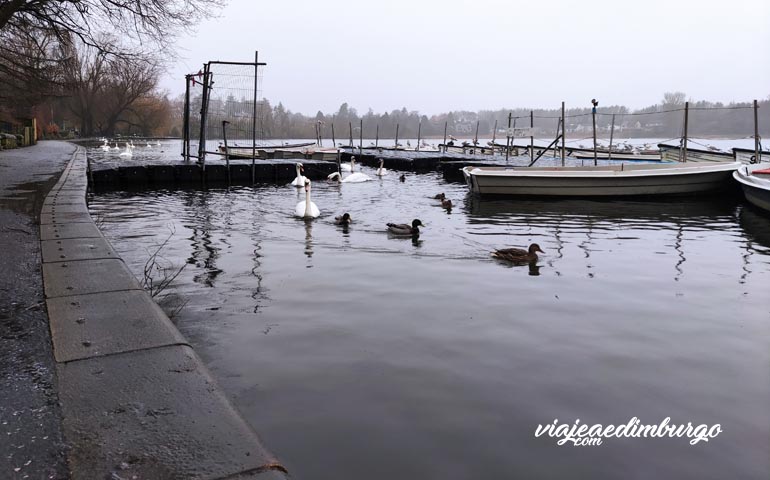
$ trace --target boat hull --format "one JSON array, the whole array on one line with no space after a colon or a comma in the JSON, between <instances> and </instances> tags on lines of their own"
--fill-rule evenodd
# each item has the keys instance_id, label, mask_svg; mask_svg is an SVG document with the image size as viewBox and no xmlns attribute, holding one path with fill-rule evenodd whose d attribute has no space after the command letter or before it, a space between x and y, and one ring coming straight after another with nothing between
<instances>
[{"instance_id":1,"label":"boat hull","mask_svg":"<svg viewBox=\"0 0 770 480\"><path fill-rule=\"evenodd\" d=\"M616 166L584 167L525 168L517 169L464 167L463 173L467 183L472 192L481 195L500 195L582 197L646 196L692 194L721 190L729 186L731 174L740 166L735 161L731 163L690 165L675 164L623 165Z\"/></svg>"},{"instance_id":2,"label":"boat hull","mask_svg":"<svg viewBox=\"0 0 770 480\"><path fill-rule=\"evenodd\" d=\"M739 182L746 198L748 202L770 213L770 175L750 175L749 172L755 170L770 167L770 164L761 164L753 166L743 166L732 174L735 180Z\"/></svg>"},{"instance_id":3,"label":"boat hull","mask_svg":"<svg viewBox=\"0 0 770 480\"><path fill-rule=\"evenodd\" d=\"M725 152L704 150L692 148L687 149L686 162L726 162L735 160L734 154ZM663 144L658 144L661 160L666 161L683 161L684 152L679 147Z\"/></svg>"}]
</instances>

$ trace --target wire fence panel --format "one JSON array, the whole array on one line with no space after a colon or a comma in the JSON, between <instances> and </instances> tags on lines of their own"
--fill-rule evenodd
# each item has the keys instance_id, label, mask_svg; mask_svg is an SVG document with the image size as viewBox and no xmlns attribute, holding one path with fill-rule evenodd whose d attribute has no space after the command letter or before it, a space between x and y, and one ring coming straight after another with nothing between
<instances>
[{"instance_id":1,"label":"wire fence panel","mask_svg":"<svg viewBox=\"0 0 770 480\"><path fill-rule=\"evenodd\" d=\"M208 62L198 73L187 76L187 88L185 112L185 143L182 154L202 161L206 155L216 154L224 155L225 141L229 147L254 148L265 144L265 112L267 103L262 96L261 89L264 63Z\"/></svg>"}]
</instances>

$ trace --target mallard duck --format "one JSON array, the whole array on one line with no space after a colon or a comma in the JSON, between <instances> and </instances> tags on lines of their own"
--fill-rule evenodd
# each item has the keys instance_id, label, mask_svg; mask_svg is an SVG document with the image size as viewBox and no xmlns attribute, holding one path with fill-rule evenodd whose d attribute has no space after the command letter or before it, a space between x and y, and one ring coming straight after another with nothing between
<instances>
[{"instance_id":1,"label":"mallard duck","mask_svg":"<svg viewBox=\"0 0 770 480\"><path fill-rule=\"evenodd\" d=\"M443 199L442 198L441 203L442 208L449 209L453 208L452 207L452 201L449 199Z\"/></svg>"},{"instance_id":2,"label":"mallard duck","mask_svg":"<svg viewBox=\"0 0 770 480\"><path fill-rule=\"evenodd\" d=\"M443 192L439 194L438 194L433 197L433 199L442 200L442 202L445 198L445 194Z\"/></svg>"},{"instance_id":3,"label":"mallard duck","mask_svg":"<svg viewBox=\"0 0 770 480\"><path fill-rule=\"evenodd\" d=\"M403 174L399 177L399 181L401 182L405 182L406 179L405 174Z\"/></svg>"},{"instance_id":4,"label":"mallard duck","mask_svg":"<svg viewBox=\"0 0 770 480\"><path fill-rule=\"evenodd\" d=\"M388 232L395 235L408 236L418 236L420 233L418 226L424 226L419 219L414 219L411 225L405 224L397 224L389 223L387 224Z\"/></svg>"},{"instance_id":5,"label":"mallard duck","mask_svg":"<svg viewBox=\"0 0 770 480\"><path fill-rule=\"evenodd\" d=\"M342 225L346 226L352 223L352 219L349 213L345 212L342 216L338 216L334 218L336 226L337 225Z\"/></svg>"},{"instance_id":6,"label":"mallard duck","mask_svg":"<svg viewBox=\"0 0 770 480\"><path fill-rule=\"evenodd\" d=\"M535 262L539 259L536 252L544 253L540 248L538 244L534 243L529 246L528 250L516 248L499 249L491 253L491 256L498 259L509 261L515 263L519 263L523 264Z\"/></svg>"}]
</instances>

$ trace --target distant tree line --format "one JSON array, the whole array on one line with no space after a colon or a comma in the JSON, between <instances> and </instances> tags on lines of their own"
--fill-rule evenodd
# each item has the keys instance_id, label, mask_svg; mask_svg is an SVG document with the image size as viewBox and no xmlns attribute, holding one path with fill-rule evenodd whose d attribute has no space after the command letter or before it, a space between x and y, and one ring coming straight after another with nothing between
<instances>
[{"instance_id":1,"label":"distant tree line","mask_svg":"<svg viewBox=\"0 0 770 480\"><path fill-rule=\"evenodd\" d=\"M551 109L532 109L524 108L472 111L454 111L428 116L405 108L377 114L371 110L361 114L347 103L343 103L336 112L328 113L318 111L314 117L290 111L281 103L273 107L266 98L259 102L258 130L265 139L314 139L318 127L327 146L331 144L332 126L336 143L349 144L352 131L353 143L357 144L361 134L361 122L363 122L363 138L394 139L397 127L399 139L416 138L419 130L423 138L443 138L445 125L448 136L471 140L476 134L477 124L479 137L488 138L493 136L495 124L497 128L496 138L504 139L510 113L513 127L529 127L532 117L535 133L540 138L555 137L561 113L560 107ZM614 135L621 137L652 137L679 138L683 132L686 95L681 92L666 92L659 103L635 110L620 105L598 106L596 122L598 135L607 137L614 125ZM752 136L754 131L753 102L735 102L727 103L689 100L688 135L693 136ZM219 105L209 110L217 114L209 117L208 138L221 138L221 120L237 119L231 129L231 135L250 137L251 115L251 101L228 98L226 107ZM566 131L569 138L591 137L592 133L591 107L566 108ZM770 134L770 96L759 102L759 122L761 133ZM181 131L183 101L179 97L174 103L177 118L174 131ZM192 98L191 112L194 117L200 110L200 97Z\"/></svg>"}]
</instances>

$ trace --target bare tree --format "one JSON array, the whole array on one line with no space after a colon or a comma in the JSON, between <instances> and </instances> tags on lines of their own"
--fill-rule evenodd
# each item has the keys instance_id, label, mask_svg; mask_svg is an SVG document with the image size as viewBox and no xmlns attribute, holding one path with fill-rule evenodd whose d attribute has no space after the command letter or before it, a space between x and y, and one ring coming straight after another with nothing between
<instances>
[{"instance_id":1,"label":"bare tree","mask_svg":"<svg viewBox=\"0 0 770 480\"><path fill-rule=\"evenodd\" d=\"M69 109L79 121L81 135L88 136L98 133L113 136L118 123L129 121L128 114L143 104L140 100L152 96L161 72L160 61L151 56L140 57L111 55L101 48L95 47L77 41L66 48L66 58L64 76L66 88L70 95L68 102ZM100 44L110 46L115 43L103 37L98 39Z\"/></svg>"},{"instance_id":2,"label":"bare tree","mask_svg":"<svg viewBox=\"0 0 770 480\"><path fill-rule=\"evenodd\" d=\"M107 31L126 39L128 43L141 43L152 42L157 46L170 47L178 34L212 13L215 9L224 5L224 0L7 0L0 3L0 31L18 30L49 32L61 41L68 41L75 36L88 45L108 48L115 45L103 45L100 41L100 36ZM111 52L121 53L118 49Z\"/></svg>"},{"instance_id":3,"label":"bare tree","mask_svg":"<svg viewBox=\"0 0 770 480\"><path fill-rule=\"evenodd\" d=\"M94 73L105 60L104 55L137 61L148 59L148 52L163 52L164 58L174 58L174 42L179 34L189 29L202 19L213 15L217 9L225 4L225 0L1 0L0 8L0 106L11 106L11 103L30 106L40 102L41 98L68 95L65 74L72 80L73 64L82 72ZM88 123L93 116L82 101L95 94L89 77L78 78L79 84L76 90L85 132L93 129ZM88 58L73 59L78 45L85 45L97 50ZM151 60L149 69L157 69L157 62ZM77 64L85 60L89 65Z\"/></svg>"}]
</instances>

